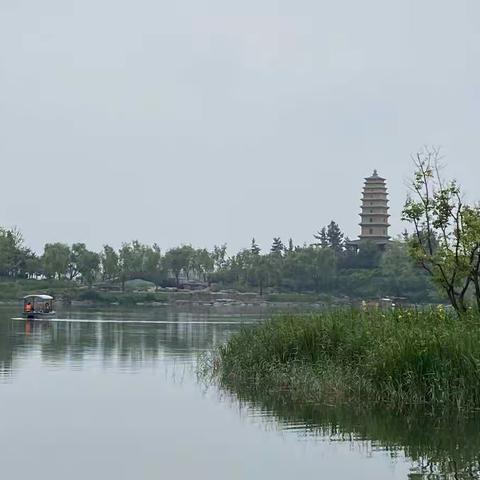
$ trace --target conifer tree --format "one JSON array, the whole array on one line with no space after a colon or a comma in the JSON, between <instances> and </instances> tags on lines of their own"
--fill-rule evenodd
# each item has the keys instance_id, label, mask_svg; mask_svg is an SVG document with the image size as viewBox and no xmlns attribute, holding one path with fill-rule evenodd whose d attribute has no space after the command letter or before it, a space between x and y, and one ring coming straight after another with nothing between
<instances>
[{"instance_id":1,"label":"conifer tree","mask_svg":"<svg viewBox=\"0 0 480 480\"><path fill-rule=\"evenodd\" d=\"M320 241L314 244L315 246L319 246L322 248L326 248L330 245L328 241L326 227L324 227L316 234L314 234L314 238Z\"/></svg>"},{"instance_id":2,"label":"conifer tree","mask_svg":"<svg viewBox=\"0 0 480 480\"><path fill-rule=\"evenodd\" d=\"M341 231L337 223L332 220L327 228L326 234L327 238L328 246L336 252L340 252L343 251L344 245L344 235Z\"/></svg>"},{"instance_id":3,"label":"conifer tree","mask_svg":"<svg viewBox=\"0 0 480 480\"><path fill-rule=\"evenodd\" d=\"M252 238L251 246L250 249L251 253L255 255L259 255L260 251L260 249L258 245L255 240L255 238Z\"/></svg>"},{"instance_id":4,"label":"conifer tree","mask_svg":"<svg viewBox=\"0 0 480 480\"><path fill-rule=\"evenodd\" d=\"M278 254L282 254L282 253L284 250L284 246L280 238L281 237L274 237L271 249L271 253Z\"/></svg>"},{"instance_id":5,"label":"conifer tree","mask_svg":"<svg viewBox=\"0 0 480 480\"><path fill-rule=\"evenodd\" d=\"M294 251L294 247L293 240L294 239L290 238L288 244L288 245L287 251L290 253Z\"/></svg>"}]
</instances>

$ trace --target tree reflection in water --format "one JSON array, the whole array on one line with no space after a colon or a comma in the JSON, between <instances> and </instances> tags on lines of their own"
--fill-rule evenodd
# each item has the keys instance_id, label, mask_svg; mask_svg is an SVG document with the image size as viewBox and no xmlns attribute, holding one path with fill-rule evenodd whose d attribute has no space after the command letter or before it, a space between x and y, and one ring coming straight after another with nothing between
<instances>
[{"instance_id":1,"label":"tree reflection in water","mask_svg":"<svg viewBox=\"0 0 480 480\"><path fill-rule=\"evenodd\" d=\"M463 416L448 414L432 414L420 409L400 413L378 408L372 410L365 405L349 406L342 406L311 404L301 404L292 400L286 391L269 391L263 392L236 385L224 385L220 387L242 405L261 413L263 417L274 418L281 428L299 430L302 434L322 437L334 441L357 442L368 442L368 448L374 451L383 451L394 457L402 453L414 462L408 478L429 480L452 479L458 480L480 478L480 415Z\"/></svg>"},{"instance_id":2,"label":"tree reflection in water","mask_svg":"<svg viewBox=\"0 0 480 480\"><path fill-rule=\"evenodd\" d=\"M17 362L31 353L39 351L43 362L53 365L63 365L68 364L80 366L94 356L97 365L99 357L103 367L114 366L132 371L162 357L174 357L180 360L190 361L193 356L210 348L216 343L224 341L232 331L239 328L240 321L236 326L229 317L215 318L215 322L210 322L202 315L180 312L163 312L159 322L154 322L160 316L143 312L93 312L89 315L83 313L81 321L10 320L15 311L0 312L0 376L7 377L15 374ZM71 317L79 316L78 313L70 313ZM125 323L114 321L120 317Z\"/></svg>"}]
</instances>

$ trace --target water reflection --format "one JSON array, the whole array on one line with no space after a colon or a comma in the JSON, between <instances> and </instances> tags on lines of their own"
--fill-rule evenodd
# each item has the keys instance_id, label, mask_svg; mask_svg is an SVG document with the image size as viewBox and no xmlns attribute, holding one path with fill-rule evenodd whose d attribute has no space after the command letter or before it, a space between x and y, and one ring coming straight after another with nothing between
<instances>
[{"instance_id":1,"label":"water reflection","mask_svg":"<svg viewBox=\"0 0 480 480\"><path fill-rule=\"evenodd\" d=\"M371 452L383 451L392 457L403 455L414 461L408 479L438 480L443 479L467 479L480 478L480 416L432 415L420 410L399 414L383 409L371 409L364 405L355 407L296 403L290 400L287 392L263 392L233 385L223 385L224 391L244 408L249 409L251 415L261 416L267 424L273 418L281 430L296 431L298 435L336 442L349 442L361 447L367 455Z\"/></svg>"},{"instance_id":2,"label":"water reflection","mask_svg":"<svg viewBox=\"0 0 480 480\"><path fill-rule=\"evenodd\" d=\"M134 371L150 362L165 358L189 362L198 354L225 340L241 323L238 318L234 321L228 316L211 317L182 312L162 311L153 312L145 311L112 311L108 312L90 311L63 312L61 321L11 319L13 311L4 309L0 314L0 376L14 376L17 362L37 352L46 364L62 366L66 364L80 366L86 362L92 362L103 366Z\"/></svg>"},{"instance_id":3,"label":"water reflection","mask_svg":"<svg viewBox=\"0 0 480 480\"><path fill-rule=\"evenodd\" d=\"M69 450L72 442L82 440L82 453L94 460L99 450L126 460L125 464L119 463L116 478L120 478L125 466L150 465L151 470L143 477L133 470L130 478L157 478L167 470L172 478L189 478L179 475L178 469L189 463L175 459L188 443L192 462L191 476L196 475L198 465L203 465L205 475L197 478L292 478L299 468L306 479L319 474L319 463L337 473L320 478L403 478L382 462L390 457L403 464L405 455L412 462L409 479L465 479L480 478L479 455L480 450L479 419L428 415L419 411L400 416L384 410L293 403L285 392L262 392L240 389L234 385L223 385L220 391L213 389L212 399L202 391L190 369L180 392L171 386L182 378L182 368L193 368L197 355L224 341L245 322L258 321L258 317L245 317L178 312L166 310L91 310L63 312L61 322L11 320L17 311L3 306L0 310L0 382L3 413L0 417L4 434L0 436L0 451L9 452L2 460L10 462L6 471L12 473L18 468L15 445L29 441L37 462L46 462L50 444L60 449L59 434L64 440L63 458L68 466L77 456L77 450ZM362 476L348 451L342 461L352 462L351 473L338 473L344 465L328 465L315 450L310 456L302 452L303 464L299 466L295 455L286 457L298 445L298 438L307 439L309 444L350 446L364 457L372 457L384 467L382 476ZM232 423L231 417L247 419L247 423L261 423L269 429L280 430L295 438L295 444L267 446L273 436L262 437L261 429L246 432L242 426ZM232 477L231 459L235 457L240 465L253 465L262 475L255 477L245 475ZM132 418L128 435L124 435L125 420L118 421L124 411ZM96 460L105 471L114 467L113 462ZM243 417L227 406L229 402L242 407ZM162 454L149 451L157 441ZM77 478L85 478L89 472L79 469ZM218 408L220 399L231 418ZM33 475L27 464L22 464L29 475ZM158 365L162 379L153 372ZM41 414L30 408L32 401ZM29 423L22 417L29 411ZM71 421L77 422L73 435ZM130 439L132 444L128 448L123 444ZM198 436L192 432L204 432L204 436ZM89 420L95 412L95 421Z\"/></svg>"}]
</instances>

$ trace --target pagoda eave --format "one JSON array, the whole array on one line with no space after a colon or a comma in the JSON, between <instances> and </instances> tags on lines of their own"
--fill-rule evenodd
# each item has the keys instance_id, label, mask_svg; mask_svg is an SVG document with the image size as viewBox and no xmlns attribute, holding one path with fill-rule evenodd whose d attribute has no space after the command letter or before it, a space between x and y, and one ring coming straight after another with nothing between
<instances>
[{"instance_id":1,"label":"pagoda eave","mask_svg":"<svg viewBox=\"0 0 480 480\"><path fill-rule=\"evenodd\" d=\"M374 227L378 228L379 227L384 228L388 228L392 225L385 223L372 223L368 222L370 223L359 223L358 225L362 227Z\"/></svg>"},{"instance_id":2,"label":"pagoda eave","mask_svg":"<svg viewBox=\"0 0 480 480\"><path fill-rule=\"evenodd\" d=\"M363 235L359 235L359 239L362 240L383 241L381 240L388 242L391 237L389 236L373 236Z\"/></svg>"},{"instance_id":3,"label":"pagoda eave","mask_svg":"<svg viewBox=\"0 0 480 480\"><path fill-rule=\"evenodd\" d=\"M370 241L378 245L385 245L389 244L391 240L389 239L392 237L372 237L360 236L359 239L346 242L347 245L358 246L365 243Z\"/></svg>"}]
</instances>

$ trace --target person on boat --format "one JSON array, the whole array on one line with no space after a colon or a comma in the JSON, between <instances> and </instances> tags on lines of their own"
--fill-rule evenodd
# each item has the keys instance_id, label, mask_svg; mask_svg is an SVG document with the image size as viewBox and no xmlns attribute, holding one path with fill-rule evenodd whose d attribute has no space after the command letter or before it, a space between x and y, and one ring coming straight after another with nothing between
<instances>
[{"instance_id":1,"label":"person on boat","mask_svg":"<svg viewBox=\"0 0 480 480\"><path fill-rule=\"evenodd\" d=\"M49 302L45 302L44 307L44 311L45 313L49 313L50 311L50 306Z\"/></svg>"},{"instance_id":2,"label":"person on boat","mask_svg":"<svg viewBox=\"0 0 480 480\"><path fill-rule=\"evenodd\" d=\"M32 302L28 302L25 306L25 312L28 313L32 312L33 311L33 307L31 303Z\"/></svg>"}]
</instances>

